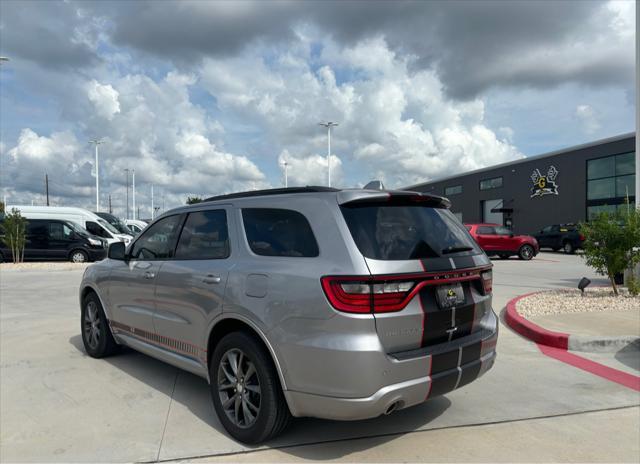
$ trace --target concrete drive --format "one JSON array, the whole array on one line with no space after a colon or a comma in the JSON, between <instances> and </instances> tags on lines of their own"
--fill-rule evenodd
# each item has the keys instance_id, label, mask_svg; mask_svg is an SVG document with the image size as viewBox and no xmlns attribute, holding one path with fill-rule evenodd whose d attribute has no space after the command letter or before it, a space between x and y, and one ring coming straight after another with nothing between
<instances>
[{"instance_id":1,"label":"concrete drive","mask_svg":"<svg viewBox=\"0 0 640 464\"><path fill-rule=\"evenodd\" d=\"M422 405L381 418L357 422L336 422L307 419L297 420L281 438L258 449L250 449L229 439L216 419L205 381L130 350L104 361L88 358L81 347L77 287L82 271L4 271L0 276L0 461L144 461L198 458L229 460L282 461L290 460L425 461L639 461L637 431L640 426L639 393L542 355L536 346L502 326L498 346L498 359L492 371L471 385ZM551 287L574 286L583 275L599 282L577 256L543 253L529 263L516 260L494 261L494 306L499 312L508 300L520 294Z\"/></svg>"}]
</instances>

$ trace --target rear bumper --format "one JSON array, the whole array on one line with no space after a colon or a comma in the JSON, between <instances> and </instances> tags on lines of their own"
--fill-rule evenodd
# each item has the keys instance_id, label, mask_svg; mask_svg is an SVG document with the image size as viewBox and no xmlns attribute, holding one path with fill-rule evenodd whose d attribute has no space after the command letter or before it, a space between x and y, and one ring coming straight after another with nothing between
<instances>
[{"instance_id":1,"label":"rear bumper","mask_svg":"<svg viewBox=\"0 0 640 464\"><path fill-rule=\"evenodd\" d=\"M285 396L291 412L295 417L313 417L336 420L359 420L377 417L391 410L402 409L422 403L431 398L442 395L461 387L480 377L492 367L496 358L497 320L493 330L484 331L485 338L462 345L452 350L426 355L428 361L424 376L385 386L370 396L362 398L348 398L328 396L292 391L284 391ZM454 367L444 369L441 360L455 358Z\"/></svg>"}]
</instances>

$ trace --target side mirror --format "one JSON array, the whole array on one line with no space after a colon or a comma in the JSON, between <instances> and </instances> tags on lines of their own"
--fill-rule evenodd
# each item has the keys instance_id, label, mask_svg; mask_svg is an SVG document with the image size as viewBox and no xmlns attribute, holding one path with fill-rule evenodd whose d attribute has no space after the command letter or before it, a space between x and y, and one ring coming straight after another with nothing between
<instances>
[{"instance_id":1,"label":"side mirror","mask_svg":"<svg viewBox=\"0 0 640 464\"><path fill-rule=\"evenodd\" d=\"M108 249L108 259L120 260L125 261L125 244L122 242L115 242L110 245Z\"/></svg>"}]
</instances>

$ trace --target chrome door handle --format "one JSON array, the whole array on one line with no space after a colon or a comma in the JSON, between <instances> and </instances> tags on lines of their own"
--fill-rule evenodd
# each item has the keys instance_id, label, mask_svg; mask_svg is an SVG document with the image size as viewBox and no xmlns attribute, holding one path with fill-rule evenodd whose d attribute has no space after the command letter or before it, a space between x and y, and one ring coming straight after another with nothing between
<instances>
[{"instance_id":1,"label":"chrome door handle","mask_svg":"<svg viewBox=\"0 0 640 464\"><path fill-rule=\"evenodd\" d=\"M152 272L148 271L144 273L143 276L146 279L153 279L155 276L156 275Z\"/></svg>"},{"instance_id":2,"label":"chrome door handle","mask_svg":"<svg viewBox=\"0 0 640 464\"><path fill-rule=\"evenodd\" d=\"M203 282L209 284L216 284L221 282L221 277L216 275L211 274L207 274L203 279Z\"/></svg>"}]
</instances>

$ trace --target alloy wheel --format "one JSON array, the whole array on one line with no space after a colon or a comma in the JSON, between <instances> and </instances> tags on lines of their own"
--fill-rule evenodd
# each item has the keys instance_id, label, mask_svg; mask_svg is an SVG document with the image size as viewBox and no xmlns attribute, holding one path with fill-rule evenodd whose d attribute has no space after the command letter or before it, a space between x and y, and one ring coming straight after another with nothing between
<instances>
[{"instance_id":1,"label":"alloy wheel","mask_svg":"<svg viewBox=\"0 0 640 464\"><path fill-rule=\"evenodd\" d=\"M93 350L97 349L100 342L101 332L101 325L102 323L97 305L94 301L89 301L86 306L84 324L85 339L90 348Z\"/></svg>"},{"instance_id":2,"label":"alloy wheel","mask_svg":"<svg viewBox=\"0 0 640 464\"><path fill-rule=\"evenodd\" d=\"M234 425L241 428L248 428L255 422L260 411L261 395L261 388L255 365L246 355L243 351L237 348L233 348L225 353L221 358L218 368L217 384L219 396L224 412Z\"/></svg>"},{"instance_id":3,"label":"alloy wheel","mask_svg":"<svg viewBox=\"0 0 640 464\"><path fill-rule=\"evenodd\" d=\"M522 248L522 249L521 253L524 259L531 259L533 255L533 250L530 246L526 245Z\"/></svg>"},{"instance_id":4,"label":"alloy wheel","mask_svg":"<svg viewBox=\"0 0 640 464\"><path fill-rule=\"evenodd\" d=\"M77 263L81 263L86 261L86 257L84 253L82 252L74 252L71 258L72 262Z\"/></svg>"}]
</instances>

